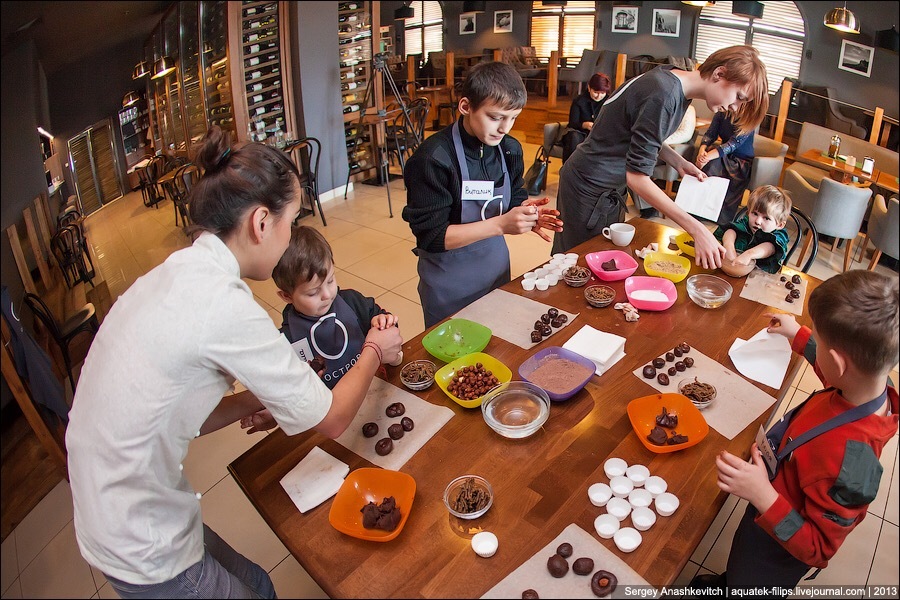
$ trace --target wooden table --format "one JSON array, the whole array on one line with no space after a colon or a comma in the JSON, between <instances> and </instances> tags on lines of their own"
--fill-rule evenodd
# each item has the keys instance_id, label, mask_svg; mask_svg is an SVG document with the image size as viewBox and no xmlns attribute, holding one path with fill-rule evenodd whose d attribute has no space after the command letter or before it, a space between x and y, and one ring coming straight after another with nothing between
<instances>
[{"instance_id":1,"label":"wooden table","mask_svg":"<svg viewBox=\"0 0 900 600\"><path fill-rule=\"evenodd\" d=\"M465 597L478 598L574 522L623 559L655 587L673 583L727 498L716 486L714 456L723 449L746 457L759 427L769 416L768 410L730 442L713 429L698 446L666 455L647 451L633 431L625 410L628 401L655 391L630 372L683 340L736 372L726 352L736 337L748 339L766 324L767 307L739 297L742 280L728 278L735 288L731 300L718 310L705 310L689 301L683 281L676 285L679 297L674 306L663 312L642 311L638 323L626 323L620 310L590 308L583 299L583 288L571 288L562 283L544 292L524 292L516 279L503 289L579 314L573 323L533 350L524 350L494 336L485 350L516 372L520 364L539 348L562 344L584 324L627 337L626 357L565 403L554 403L545 427L527 440L505 440L487 427L479 409L465 409L448 399L436 385L417 395L433 403L451 407L456 415L401 468L417 482L416 500L403 532L391 543L366 542L337 532L328 522L331 500L305 514L300 514L278 482L316 445L354 468L373 466L333 441L312 432L289 437L277 429L229 465L229 471L286 547L330 597ZM635 553L621 554L611 540L600 540L594 533L593 520L602 511L589 503L586 490L593 483L607 481L602 464L611 455L648 466L652 473L662 476L682 503L673 516L659 519ZM474 472L489 479L495 492L495 504L481 520L464 522L494 532L500 540L500 551L489 560L479 559L470 548L470 538L449 515L441 500L445 487L454 477ZM674 229L635 218L637 230L631 250L655 241L664 249ZM583 266L586 252L614 248L600 235L576 248ZM405 361L428 357L418 336L403 345ZM781 390L758 386L778 399L784 395L801 361L795 354ZM399 368L388 368L388 381L400 388ZM610 284L624 299L624 281ZM819 282L803 274L812 290ZM799 322L809 325L806 309Z\"/></svg>"},{"instance_id":2,"label":"wooden table","mask_svg":"<svg viewBox=\"0 0 900 600\"><path fill-rule=\"evenodd\" d=\"M449 98L451 87L447 85L440 85L436 86L428 86L415 89L415 97L423 96L429 98L429 118L432 122L432 127L435 131L440 128L438 108L439 101L444 97Z\"/></svg>"},{"instance_id":3,"label":"wooden table","mask_svg":"<svg viewBox=\"0 0 900 600\"><path fill-rule=\"evenodd\" d=\"M865 173L854 165L852 166L842 160L829 158L822 150L816 149L810 149L801 155L801 158L812 161L824 169L828 170L831 178L842 183L849 184L854 184L867 187L872 183L876 183L883 173L879 170L875 169L869 174ZM860 182L858 183L853 181L854 176ZM860 159L863 157L855 157Z\"/></svg>"}]
</instances>

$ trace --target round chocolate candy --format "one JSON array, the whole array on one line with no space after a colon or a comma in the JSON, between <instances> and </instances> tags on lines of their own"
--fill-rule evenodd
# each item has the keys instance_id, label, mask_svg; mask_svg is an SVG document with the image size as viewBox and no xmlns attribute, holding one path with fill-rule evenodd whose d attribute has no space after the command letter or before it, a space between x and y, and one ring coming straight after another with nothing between
<instances>
[{"instance_id":1,"label":"round chocolate candy","mask_svg":"<svg viewBox=\"0 0 900 600\"><path fill-rule=\"evenodd\" d=\"M556 318L559 314L559 310L555 308L550 308L547 312L548 315L552 318Z\"/></svg>"},{"instance_id":2,"label":"round chocolate candy","mask_svg":"<svg viewBox=\"0 0 900 600\"><path fill-rule=\"evenodd\" d=\"M401 424L396 423L388 426L388 434L392 440L398 440L404 436L404 430Z\"/></svg>"},{"instance_id":3,"label":"round chocolate candy","mask_svg":"<svg viewBox=\"0 0 900 600\"><path fill-rule=\"evenodd\" d=\"M563 323L559 318L553 318L550 323L553 328L558 328L562 327Z\"/></svg>"},{"instance_id":4,"label":"round chocolate candy","mask_svg":"<svg viewBox=\"0 0 900 600\"><path fill-rule=\"evenodd\" d=\"M679 344L679 347L682 351L685 354L689 353L690 349L690 346L684 341Z\"/></svg>"},{"instance_id":5,"label":"round chocolate candy","mask_svg":"<svg viewBox=\"0 0 900 600\"><path fill-rule=\"evenodd\" d=\"M563 323L565 323L568 321L568 317L566 314L560 313L557 318Z\"/></svg>"},{"instance_id":6,"label":"round chocolate candy","mask_svg":"<svg viewBox=\"0 0 900 600\"><path fill-rule=\"evenodd\" d=\"M610 572L603 570L599 570L592 576L591 583L591 591L598 597L604 597L611 594L617 588L617 578Z\"/></svg>"},{"instance_id":7,"label":"round chocolate candy","mask_svg":"<svg viewBox=\"0 0 900 600\"><path fill-rule=\"evenodd\" d=\"M669 362L673 362L675 358L675 356L673 352L667 352L665 355L665 360Z\"/></svg>"},{"instance_id":8,"label":"round chocolate candy","mask_svg":"<svg viewBox=\"0 0 900 600\"><path fill-rule=\"evenodd\" d=\"M675 357L681 357L683 354L683 352L680 347L676 346L673 350Z\"/></svg>"},{"instance_id":9,"label":"round chocolate candy","mask_svg":"<svg viewBox=\"0 0 900 600\"><path fill-rule=\"evenodd\" d=\"M677 371L676 366L672 366L667 369L667 374L671 377L676 375Z\"/></svg>"},{"instance_id":10,"label":"round chocolate candy","mask_svg":"<svg viewBox=\"0 0 900 600\"><path fill-rule=\"evenodd\" d=\"M552 329L550 325L549 324L547 325L543 325L541 329L541 333L544 337L549 336L552 334Z\"/></svg>"},{"instance_id":11,"label":"round chocolate candy","mask_svg":"<svg viewBox=\"0 0 900 600\"><path fill-rule=\"evenodd\" d=\"M798 274L794 274L791 278L791 281L796 285L798 285L802 283L802 279Z\"/></svg>"},{"instance_id":12,"label":"round chocolate candy","mask_svg":"<svg viewBox=\"0 0 900 600\"><path fill-rule=\"evenodd\" d=\"M675 367L677 371L682 372L686 370L686 366L684 362L682 361L678 361L675 363Z\"/></svg>"},{"instance_id":13,"label":"round chocolate candy","mask_svg":"<svg viewBox=\"0 0 900 600\"><path fill-rule=\"evenodd\" d=\"M564 558L569 558L573 553L573 548L571 544L566 542L559 545L557 549L557 554Z\"/></svg>"},{"instance_id":14,"label":"round chocolate candy","mask_svg":"<svg viewBox=\"0 0 900 600\"><path fill-rule=\"evenodd\" d=\"M521 597L524 600L539 600L540 597L537 591L533 589L527 589L522 592Z\"/></svg>"},{"instance_id":15,"label":"round chocolate candy","mask_svg":"<svg viewBox=\"0 0 900 600\"><path fill-rule=\"evenodd\" d=\"M586 557L582 557L575 560L572 567L573 572L578 575L590 575L594 568L594 563L593 559Z\"/></svg>"},{"instance_id":16,"label":"round chocolate candy","mask_svg":"<svg viewBox=\"0 0 900 600\"><path fill-rule=\"evenodd\" d=\"M543 324L549 324L552 319L551 315L544 313L546 314L541 315L540 320Z\"/></svg>"},{"instance_id":17,"label":"round chocolate candy","mask_svg":"<svg viewBox=\"0 0 900 600\"><path fill-rule=\"evenodd\" d=\"M394 418L402 416L405 412L405 407L401 402L396 402L391 404L387 407L385 412L386 416L390 418Z\"/></svg>"},{"instance_id":18,"label":"round chocolate candy","mask_svg":"<svg viewBox=\"0 0 900 600\"><path fill-rule=\"evenodd\" d=\"M785 283L785 288L789 289L794 289L795 285L791 282L789 281Z\"/></svg>"},{"instance_id":19,"label":"round chocolate candy","mask_svg":"<svg viewBox=\"0 0 900 600\"><path fill-rule=\"evenodd\" d=\"M414 430L414 422L411 418L407 417L403 417L400 423L404 431L408 432Z\"/></svg>"},{"instance_id":20,"label":"round chocolate candy","mask_svg":"<svg viewBox=\"0 0 900 600\"><path fill-rule=\"evenodd\" d=\"M685 357L683 361L684 365L688 368L693 367L694 363L694 359L690 357Z\"/></svg>"},{"instance_id":21,"label":"round chocolate candy","mask_svg":"<svg viewBox=\"0 0 900 600\"><path fill-rule=\"evenodd\" d=\"M787 278L785 276L781 276L780 279L781 282L783 282L787 281Z\"/></svg>"},{"instance_id":22,"label":"round chocolate candy","mask_svg":"<svg viewBox=\"0 0 900 600\"><path fill-rule=\"evenodd\" d=\"M785 297L785 301L789 303L793 303L794 302L794 298L789 294Z\"/></svg>"},{"instance_id":23,"label":"round chocolate candy","mask_svg":"<svg viewBox=\"0 0 900 600\"><path fill-rule=\"evenodd\" d=\"M665 365L665 360L662 358L655 358L653 361L653 366L657 368L663 368Z\"/></svg>"},{"instance_id":24,"label":"round chocolate candy","mask_svg":"<svg viewBox=\"0 0 900 600\"><path fill-rule=\"evenodd\" d=\"M535 330L531 332L531 340L533 343L537 343L541 341L543 337L540 331L536 330Z\"/></svg>"},{"instance_id":25,"label":"round chocolate candy","mask_svg":"<svg viewBox=\"0 0 900 600\"><path fill-rule=\"evenodd\" d=\"M800 299L801 294L800 290L795 288L796 289L791 290L789 295L796 299Z\"/></svg>"},{"instance_id":26,"label":"round chocolate candy","mask_svg":"<svg viewBox=\"0 0 900 600\"><path fill-rule=\"evenodd\" d=\"M660 385L669 385L669 378L665 373L661 373L657 376L657 380Z\"/></svg>"},{"instance_id":27,"label":"round chocolate candy","mask_svg":"<svg viewBox=\"0 0 900 600\"><path fill-rule=\"evenodd\" d=\"M374 422L367 422L362 427L362 432L365 438L369 438L373 437L378 434L379 429L378 425Z\"/></svg>"},{"instance_id":28,"label":"round chocolate candy","mask_svg":"<svg viewBox=\"0 0 900 600\"><path fill-rule=\"evenodd\" d=\"M547 564L548 570L553 577L558 578L565 576L569 569L568 563L562 556L555 554L548 559Z\"/></svg>"},{"instance_id":29,"label":"round chocolate candy","mask_svg":"<svg viewBox=\"0 0 900 600\"><path fill-rule=\"evenodd\" d=\"M534 323L534 329L538 331L540 331L540 330L544 324L539 320Z\"/></svg>"},{"instance_id":30,"label":"round chocolate candy","mask_svg":"<svg viewBox=\"0 0 900 600\"><path fill-rule=\"evenodd\" d=\"M389 437L385 437L376 442L375 449L376 453L381 456L384 456L390 453L393 449L393 441Z\"/></svg>"},{"instance_id":31,"label":"round chocolate candy","mask_svg":"<svg viewBox=\"0 0 900 600\"><path fill-rule=\"evenodd\" d=\"M643 376L648 379L653 379L656 375L656 368L651 365L646 365L643 369Z\"/></svg>"}]
</instances>

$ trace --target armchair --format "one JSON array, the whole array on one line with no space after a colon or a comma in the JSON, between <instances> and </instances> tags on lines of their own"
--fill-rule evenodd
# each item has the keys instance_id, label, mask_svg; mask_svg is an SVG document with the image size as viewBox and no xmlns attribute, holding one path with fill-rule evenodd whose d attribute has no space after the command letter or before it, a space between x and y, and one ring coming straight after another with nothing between
<instances>
[{"instance_id":1,"label":"armchair","mask_svg":"<svg viewBox=\"0 0 900 600\"><path fill-rule=\"evenodd\" d=\"M600 50L584 49L579 63L573 69L561 69L559 73L559 82L569 84L574 83L578 83L578 93L581 93L582 84L587 82L596 71L596 65L602 58L604 51Z\"/></svg>"},{"instance_id":2,"label":"armchair","mask_svg":"<svg viewBox=\"0 0 900 600\"><path fill-rule=\"evenodd\" d=\"M769 184L778 186L784 165L784 160L788 149L787 145L757 134L754 138L754 158L751 170L751 175L748 190L752 191L761 185Z\"/></svg>"},{"instance_id":3,"label":"armchair","mask_svg":"<svg viewBox=\"0 0 900 600\"><path fill-rule=\"evenodd\" d=\"M830 87L825 87L825 94L827 97L828 111L826 114L826 127L866 140L867 132L865 128L859 125L858 121L843 111L841 103L837 101L837 95L835 90ZM854 111L858 109L847 108L848 111Z\"/></svg>"},{"instance_id":4,"label":"armchair","mask_svg":"<svg viewBox=\"0 0 900 600\"><path fill-rule=\"evenodd\" d=\"M892 197L887 205L883 196L879 194L875 196L868 222L867 235L863 243L861 257L864 256L867 245L870 239L874 246L873 255L867 269L873 271L883 253L895 259L900 258L900 204L897 197Z\"/></svg>"}]
</instances>

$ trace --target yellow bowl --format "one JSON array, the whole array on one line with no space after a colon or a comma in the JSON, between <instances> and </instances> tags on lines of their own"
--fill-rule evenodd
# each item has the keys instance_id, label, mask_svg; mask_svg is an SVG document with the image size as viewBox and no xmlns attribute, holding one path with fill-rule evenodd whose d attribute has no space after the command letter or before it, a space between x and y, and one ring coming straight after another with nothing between
<instances>
[{"instance_id":1,"label":"yellow bowl","mask_svg":"<svg viewBox=\"0 0 900 600\"><path fill-rule=\"evenodd\" d=\"M692 257L695 257L695 249L693 243L693 238L687 232L683 232L676 237L675 240L676 245L686 254Z\"/></svg>"},{"instance_id":2,"label":"yellow bowl","mask_svg":"<svg viewBox=\"0 0 900 600\"><path fill-rule=\"evenodd\" d=\"M662 277L670 280L674 283L680 282L690 273L691 261L683 256L661 252L647 252L644 258L644 268L647 274L651 276ZM682 269L678 272L670 272L658 269L652 267L653 263L661 261L672 263Z\"/></svg>"},{"instance_id":3,"label":"yellow bowl","mask_svg":"<svg viewBox=\"0 0 900 600\"><path fill-rule=\"evenodd\" d=\"M496 358L484 353L476 352L457 359L438 370L435 374L435 381L448 397L465 408L474 408L480 406L484 396L469 400L459 398L449 391L448 387L458 369L468 366L473 366L480 361L486 370L491 371L500 384L509 382L513 376L510 369Z\"/></svg>"}]
</instances>

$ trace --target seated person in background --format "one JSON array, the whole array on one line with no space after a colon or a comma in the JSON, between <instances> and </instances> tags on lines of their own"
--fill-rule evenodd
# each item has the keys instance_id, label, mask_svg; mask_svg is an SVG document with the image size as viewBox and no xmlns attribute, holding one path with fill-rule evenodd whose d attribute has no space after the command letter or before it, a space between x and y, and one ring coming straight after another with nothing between
<instances>
[{"instance_id":1,"label":"seated person in background","mask_svg":"<svg viewBox=\"0 0 900 600\"><path fill-rule=\"evenodd\" d=\"M730 222L738 211L745 191L749 184L754 154L753 146L755 134L754 129L742 135L732 121L732 115L729 111L717 112L702 139L695 165L709 176L723 177L729 179L729 183L724 202L717 221L718 225L723 226ZM721 139L719 146L714 145Z\"/></svg>"},{"instance_id":2,"label":"seated person in background","mask_svg":"<svg viewBox=\"0 0 900 600\"><path fill-rule=\"evenodd\" d=\"M272 277L279 289L277 295L288 304L284 310L281 330L301 359L310 363L329 389L333 389L340 379L356 362L366 342L366 336L370 329L383 330L398 323L397 317L380 308L371 297L366 297L354 290L339 290L335 279L333 255L330 246L320 232L307 226L293 228L289 246L273 271Z\"/></svg>"},{"instance_id":3,"label":"seated person in background","mask_svg":"<svg viewBox=\"0 0 900 600\"><path fill-rule=\"evenodd\" d=\"M574 150L576 146L584 140L591 129L602 106L611 88L611 83L609 78L606 74L598 72L591 77L585 90L573 100L569 113L568 130L564 136L562 142L563 150L562 159L564 163Z\"/></svg>"},{"instance_id":4,"label":"seated person in background","mask_svg":"<svg viewBox=\"0 0 900 600\"><path fill-rule=\"evenodd\" d=\"M738 220L717 228L713 235L721 241L726 250L722 268L730 276L743 276L750 272L754 265L769 273L779 272L787 253L789 238L784 228L791 212L792 202L786 191L771 185L762 185L752 192L748 202L747 213Z\"/></svg>"}]
</instances>

